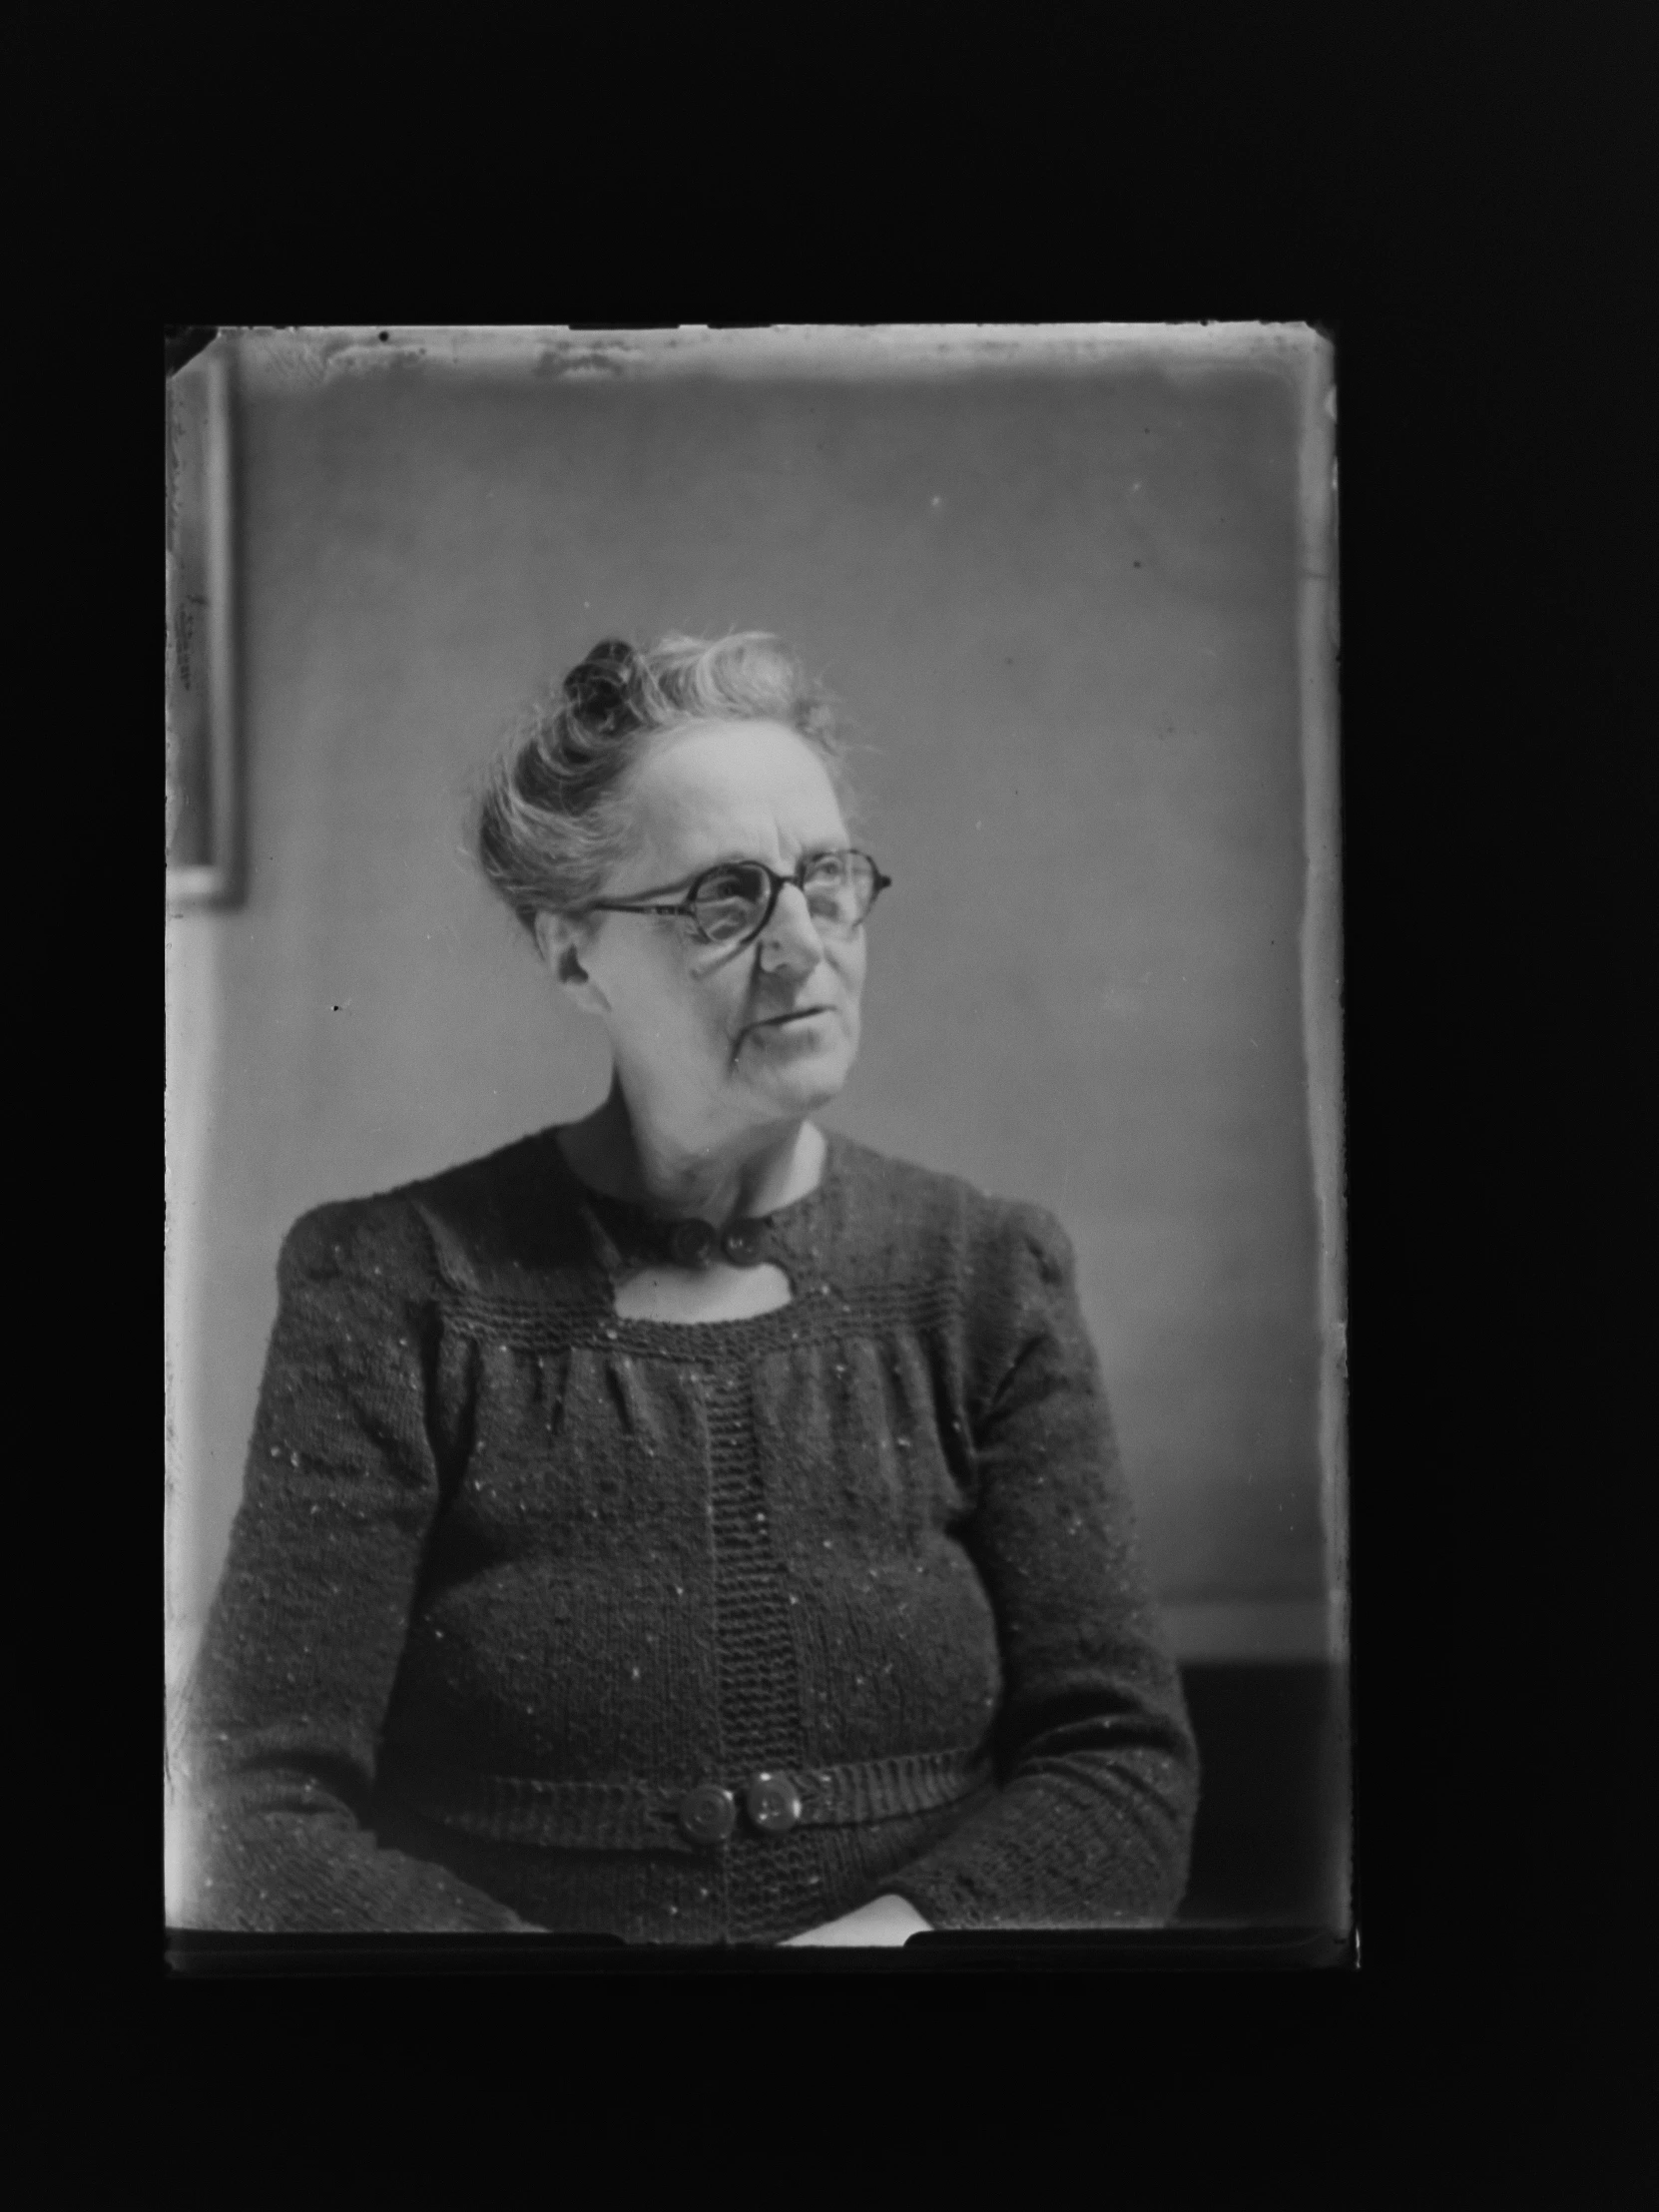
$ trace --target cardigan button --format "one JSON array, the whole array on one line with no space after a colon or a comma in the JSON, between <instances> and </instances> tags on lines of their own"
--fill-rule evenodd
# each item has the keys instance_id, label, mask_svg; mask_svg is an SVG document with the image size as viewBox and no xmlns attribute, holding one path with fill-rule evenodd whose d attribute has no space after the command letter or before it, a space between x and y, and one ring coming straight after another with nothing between
<instances>
[{"instance_id":1,"label":"cardigan button","mask_svg":"<svg viewBox=\"0 0 1659 2212\"><path fill-rule=\"evenodd\" d=\"M757 1221L741 1220L730 1225L720 1240L727 1259L741 1268L760 1264L764 1239L763 1225Z\"/></svg>"},{"instance_id":2,"label":"cardigan button","mask_svg":"<svg viewBox=\"0 0 1659 2212\"><path fill-rule=\"evenodd\" d=\"M710 1784L697 1787L687 1792L680 1801L679 1818L684 1832L695 1843L712 1847L730 1839L736 1824L736 1803L732 1793L718 1786Z\"/></svg>"},{"instance_id":3,"label":"cardigan button","mask_svg":"<svg viewBox=\"0 0 1659 2212\"><path fill-rule=\"evenodd\" d=\"M709 1223L699 1218L691 1218L675 1224L668 1239L671 1256L679 1265L689 1268L700 1268L707 1265L717 1242L716 1232Z\"/></svg>"},{"instance_id":4,"label":"cardigan button","mask_svg":"<svg viewBox=\"0 0 1659 2212\"><path fill-rule=\"evenodd\" d=\"M754 1778L746 1793L746 1809L754 1825L766 1835L781 1835L793 1830L802 1817L802 1802L799 1792L787 1776L762 1773Z\"/></svg>"}]
</instances>

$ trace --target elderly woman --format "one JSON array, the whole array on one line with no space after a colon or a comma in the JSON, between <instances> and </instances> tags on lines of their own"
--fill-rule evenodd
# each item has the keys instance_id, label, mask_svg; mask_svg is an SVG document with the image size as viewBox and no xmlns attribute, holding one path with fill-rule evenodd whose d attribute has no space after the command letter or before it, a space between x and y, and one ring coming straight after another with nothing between
<instances>
[{"instance_id":1,"label":"elderly woman","mask_svg":"<svg viewBox=\"0 0 1659 2212\"><path fill-rule=\"evenodd\" d=\"M857 1051L867 916L888 878L850 839L829 708L773 639L596 646L496 764L479 812L478 856L562 988L607 1031L615 1077L596 1112L424 1181L309 1213L290 1231L243 1501L197 1675L201 1924L248 1931L606 1932L653 1942L895 1942L921 1929L1068 1928L1164 1920L1182 1894L1195 1792L1194 1748L1133 1547L1131 1515L1065 1235L1049 1216L822 1132L811 1117L840 1091Z\"/></svg>"}]
</instances>

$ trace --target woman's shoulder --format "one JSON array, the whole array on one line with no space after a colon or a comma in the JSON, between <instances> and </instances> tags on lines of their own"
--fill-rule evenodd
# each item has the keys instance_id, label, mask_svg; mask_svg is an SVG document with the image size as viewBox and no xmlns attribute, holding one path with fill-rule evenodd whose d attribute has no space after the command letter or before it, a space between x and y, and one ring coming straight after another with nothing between
<instances>
[{"instance_id":1,"label":"woman's shoulder","mask_svg":"<svg viewBox=\"0 0 1659 2212\"><path fill-rule=\"evenodd\" d=\"M846 1211L856 1226L884 1242L919 1254L952 1248L967 1265L996 1268L1019 1254L1032 1255L1045 1275L1064 1273L1071 1264L1071 1244L1056 1216L1039 1203L990 1194L962 1175L903 1160L838 1135L832 1140L837 1178L846 1196Z\"/></svg>"},{"instance_id":2,"label":"woman's shoulder","mask_svg":"<svg viewBox=\"0 0 1659 2212\"><path fill-rule=\"evenodd\" d=\"M486 1153L376 1192L319 1203L298 1217L283 1240L283 1265L314 1273L372 1265L441 1266L445 1258L494 1251L526 1257L529 1241L560 1250L569 1240L569 1178L562 1174L552 1129L533 1134Z\"/></svg>"}]
</instances>

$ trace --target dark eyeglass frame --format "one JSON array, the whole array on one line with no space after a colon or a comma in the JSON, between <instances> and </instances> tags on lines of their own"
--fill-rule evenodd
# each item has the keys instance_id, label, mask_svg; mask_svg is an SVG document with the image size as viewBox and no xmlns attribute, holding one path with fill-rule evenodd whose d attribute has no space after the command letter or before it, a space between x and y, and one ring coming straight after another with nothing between
<instances>
[{"instance_id":1,"label":"dark eyeglass frame","mask_svg":"<svg viewBox=\"0 0 1659 2212\"><path fill-rule=\"evenodd\" d=\"M807 894L807 874L830 858L856 859L866 862L874 879L869 901L855 926L861 926L882 890L893 880L881 871L871 855L856 848L838 848L830 852L821 851L804 858L792 874L780 874L759 860L723 861L697 874L683 899L673 904L644 901L597 900L589 902L588 911L614 911L686 919L692 923L702 941L734 949L754 943L770 923L783 888L793 884ZM759 869L769 880L772 890L759 920L745 935L733 938L711 938L698 920L696 909L698 888L712 877L723 874L739 866Z\"/></svg>"}]
</instances>

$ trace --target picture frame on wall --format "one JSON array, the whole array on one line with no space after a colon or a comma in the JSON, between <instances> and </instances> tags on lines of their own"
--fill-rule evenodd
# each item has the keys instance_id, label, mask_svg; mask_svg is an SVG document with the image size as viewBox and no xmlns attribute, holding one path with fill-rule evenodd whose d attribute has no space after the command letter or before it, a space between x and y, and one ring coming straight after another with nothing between
<instances>
[{"instance_id":1,"label":"picture frame on wall","mask_svg":"<svg viewBox=\"0 0 1659 2212\"><path fill-rule=\"evenodd\" d=\"M166 394L167 633L166 664L167 800L167 897L170 908L234 905L243 893L242 784L236 686L231 354L218 339L168 376Z\"/></svg>"}]
</instances>

